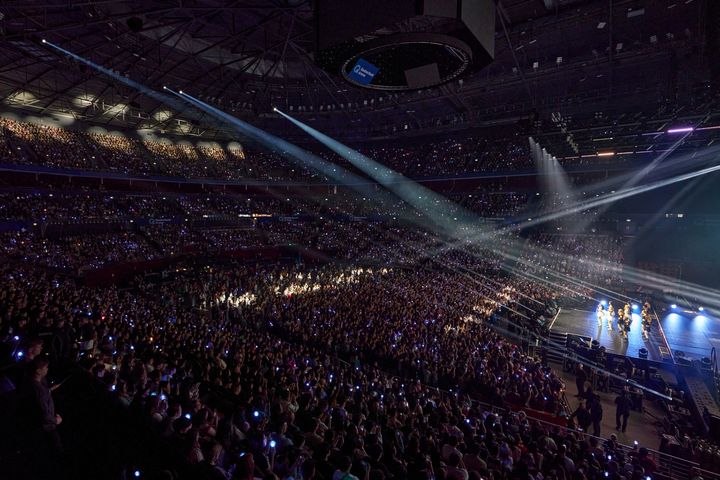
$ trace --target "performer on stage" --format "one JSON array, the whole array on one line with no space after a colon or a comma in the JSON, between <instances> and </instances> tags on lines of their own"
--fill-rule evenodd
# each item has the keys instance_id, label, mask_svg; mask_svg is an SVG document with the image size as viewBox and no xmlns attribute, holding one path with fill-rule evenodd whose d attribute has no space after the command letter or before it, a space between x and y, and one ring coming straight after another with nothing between
<instances>
[{"instance_id":1,"label":"performer on stage","mask_svg":"<svg viewBox=\"0 0 720 480\"><path fill-rule=\"evenodd\" d=\"M631 326L632 321L631 320L631 316L626 316L625 319L623 334L623 338L627 341Z\"/></svg>"},{"instance_id":2,"label":"performer on stage","mask_svg":"<svg viewBox=\"0 0 720 480\"><path fill-rule=\"evenodd\" d=\"M628 339L628 335L632 321L632 316L631 312L630 305L626 303L623 310L623 322L621 330L624 339L626 340Z\"/></svg>"},{"instance_id":3,"label":"performer on stage","mask_svg":"<svg viewBox=\"0 0 720 480\"><path fill-rule=\"evenodd\" d=\"M608 304L607 313L606 315L607 319L608 331L612 331L613 330L612 325L614 318L614 308L611 301Z\"/></svg>"},{"instance_id":4,"label":"performer on stage","mask_svg":"<svg viewBox=\"0 0 720 480\"><path fill-rule=\"evenodd\" d=\"M599 303L597 307L596 312L598 323L598 327L602 327L603 319L605 314L604 309L601 303Z\"/></svg>"},{"instance_id":5,"label":"performer on stage","mask_svg":"<svg viewBox=\"0 0 720 480\"><path fill-rule=\"evenodd\" d=\"M652 316L650 312L650 306L649 302L645 302L643 306L642 313L642 336L646 341L649 337L649 333L651 328L652 322Z\"/></svg>"}]
</instances>

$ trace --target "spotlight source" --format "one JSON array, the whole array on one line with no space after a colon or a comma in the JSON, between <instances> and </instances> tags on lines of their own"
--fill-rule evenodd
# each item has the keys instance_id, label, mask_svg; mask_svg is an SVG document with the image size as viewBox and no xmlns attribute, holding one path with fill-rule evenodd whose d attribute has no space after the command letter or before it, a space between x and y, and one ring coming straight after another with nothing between
<instances>
[{"instance_id":1,"label":"spotlight source","mask_svg":"<svg viewBox=\"0 0 720 480\"><path fill-rule=\"evenodd\" d=\"M676 309L677 307L677 305L675 304L671 304L671 309Z\"/></svg>"},{"instance_id":2,"label":"spotlight source","mask_svg":"<svg viewBox=\"0 0 720 480\"><path fill-rule=\"evenodd\" d=\"M179 90L178 92L179 94L183 94L183 90Z\"/></svg>"},{"instance_id":3,"label":"spotlight source","mask_svg":"<svg viewBox=\"0 0 720 480\"><path fill-rule=\"evenodd\" d=\"M43 44L47 43L46 39L42 39L41 41Z\"/></svg>"},{"instance_id":4,"label":"spotlight source","mask_svg":"<svg viewBox=\"0 0 720 480\"><path fill-rule=\"evenodd\" d=\"M704 312L704 307L701 306L697 309L702 312L703 310Z\"/></svg>"}]
</instances>

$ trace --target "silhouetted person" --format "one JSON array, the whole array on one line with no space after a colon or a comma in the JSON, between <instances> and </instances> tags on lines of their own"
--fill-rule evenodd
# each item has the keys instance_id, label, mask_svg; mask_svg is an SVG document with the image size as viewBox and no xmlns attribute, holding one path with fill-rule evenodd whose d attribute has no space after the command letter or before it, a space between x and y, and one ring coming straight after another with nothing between
<instances>
[{"instance_id":1,"label":"silhouetted person","mask_svg":"<svg viewBox=\"0 0 720 480\"><path fill-rule=\"evenodd\" d=\"M579 362L576 366L576 384L578 392L577 395L579 397L583 397L585 393L585 383L587 380L587 374L583 366Z\"/></svg>"},{"instance_id":2,"label":"silhouetted person","mask_svg":"<svg viewBox=\"0 0 720 480\"><path fill-rule=\"evenodd\" d=\"M588 402L588 408L590 412L591 419L593 427L593 436L600 436L600 426L603 415L603 409L600 400L599 396L593 394Z\"/></svg>"},{"instance_id":3,"label":"silhouetted person","mask_svg":"<svg viewBox=\"0 0 720 480\"><path fill-rule=\"evenodd\" d=\"M589 411L583 402L580 402L579 406L576 409L571 416L577 419L578 426L583 432L587 432L589 427L592 422L592 417Z\"/></svg>"},{"instance_id":4,"label":"silhouetted person","mask_svg":"<svg viewBox=\"0 0 720 480\"><path fill-rule=\"evenodd\" d=\"M631 400L629 399L625 390L622 390L620 394L615 400L616 408L616 430L624 432L626 431L628 421L630 414L631 404Z\"/></svg>"},{"instance_id":5,"label":"silhouetted person","mask_svg":"<svg viewBox=\"0 0 720 480\"><path fill-rule=\"evenodd\" d=\"M38 478L58 478L57 470L62 449L62 444L56 427L62 422L62 418L56 412L50 389L47 385L46 378L49 368L49 362L46 358L38 356L27 364L28 379L21 385L18 406L24 446L31 453L32 467L36 470Z\"/></svg>"}]
</instances>

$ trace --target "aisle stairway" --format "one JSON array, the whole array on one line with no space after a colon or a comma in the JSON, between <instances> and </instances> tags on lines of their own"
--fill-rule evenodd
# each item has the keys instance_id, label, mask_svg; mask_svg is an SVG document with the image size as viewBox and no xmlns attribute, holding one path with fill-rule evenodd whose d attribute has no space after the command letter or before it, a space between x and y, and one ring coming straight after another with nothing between
<instances>
[{"instance_id":1,"label":"aisle stairway","mask_svg":"<svg viewBox=\"0 0 720 480\"><path fill-rule=\"evenodd\" d=\"M551 330L547 339L543 342L543 346L548 350L546 355L549 362L564 364L564 352L556 351L561 348L564 350L567 346L567 333L556 332Z\"/></svg>"}]
</instances>

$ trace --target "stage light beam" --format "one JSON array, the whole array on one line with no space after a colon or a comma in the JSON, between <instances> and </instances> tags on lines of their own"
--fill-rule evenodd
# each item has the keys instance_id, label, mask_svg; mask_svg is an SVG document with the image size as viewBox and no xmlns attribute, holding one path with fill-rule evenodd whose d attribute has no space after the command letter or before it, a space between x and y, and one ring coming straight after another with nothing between
<instances>
[{"instance_id":1,"label":"stage light beam","mask_svg":"<svg viewBox=\"0 0 720 480\"><path fill-rule=\"evenodd\" d=\"M425 213L437 226L437 219L444 223L439 211L427 212L419 201L423 196L406 197L408 190L414 191L416 196L419 191L414 186L414 182L352 150L336 141L305 125L284 113L279 113L319 140L334 151L355 164L364 171L419 210ZM609 195L604 195L593 200L579 202L574 206L541 217L530 222L521 222L520 227L525 227L535 224L541 223L622 199L692 178L720 170L720 164L711 167L644 185L633 187L627 187L618 192L613 192ZM477 226L469 222L464 225L467 229L458 239L458 228L446 232L457 238L454 242L444 242L444 246L437 249L428 255L437 254L448 249L454 249L483 240L495 238L504 230L489 232L476 230L476 234L468 235L468 230L472 231ZM660 276L656 276L652 279L659 284L665 283L670 280ZM391 187L396 184L412 184L408 186L403 185L402 193ZM506 258L510 257L502 249L490 248ZM647 276L648 272L632 272L634 276L643 277ZM713 298L717 297L720 302L720 295L713 291ZM598 291L598 287L590 285L594 290ZM688 284L687 288L698 288L693 285L692 287ZM574 283L586 284L580 281L575 281ZM377 168L368 168L376 164ZM557 271L552 273L558 276Z\"/></svg>"},{"instance_id":2,"label":"stage light beam","mask_svg":"<svg viewBox=\"0 0 720 480\"><path fill-rule=\"evenodd\" d=\"M196 114L188 109L186 105L173 97L152 89L140 83L93 62L61 47L43 39L43 43L69 57L94 69L119 82L132 88L153 99L172 107L174 110L192 115Z\"/></svg>"},{"instance_id":3,"label":"stage light beam","mask_svg":"<svg viewBox=\"0 0 720 480\"><path fill-rule=\"evenodd\" d=\"M146 94L146 95L173 106L178 105L178 103L167 97L125 77L120 76L109 70L46 41L45 43L73 58L92 67L101 72L117 80ZM712 290L702 289L699 286L683 282L683 290L694 293L702 292L712 295L713 299L717 298L718 304L720 304L720 296L717 292ZM720 165L670 179L665 185L715 171L720 168ZM660 276L654 276L653 280L659 285L670 284L669 280ZM662 186L663 182L657 182L645 191ZM396 180L400 183L414 183L410 180L401 178ZM632 192L626 192L623 197L639 193L637 190ZM607 198L606 201L611 201L620 199L616 197L612 199ZM647 276L648 272L641 272L642 275ZM183 94L183 98L192 98ZM193 102L202 105L202 102L195 102L193 98ZM587 209L589 205L582 205ZM183 110L181 105L178 110ZM364 184L368 182L361 182Z\"/></svg>"},{"instance_id":4,"label":"stage light beam","mask_svg":"<svg viewBox=\"0 0 720 480\"><path fill-rule=\"evenodd\" d=\"M325 160L295 145L239 119L182 91L177 92L168 87L168 92L181 98L197 108L214 117L219 121L232 127L237 131L261 144L270 150L279 154L298 165L309 170L315 171L333 181L352 189L366 197L374 198L391 204L398 200L388 192L377 191L375 183L339 165ZM424 226L426 221L416 215L403 215L403 219L417 225Z\"/></svg>"},{"instance_id":5,"label":"stage light beam","mask_svg":"<svg viewBox=\"0 0 720 480\"><path fill-rule=\"evenodd\" d=\"M486 237L492 236L492 232L481 225L476 216L463 207L434 192L379 162L357 151L281 111L277 110L279 114L359 169L378 183L413 207L433 224L430 228L448 235L459 241L466 239L471 232L475 235Z\"/></svg>"}]
</instances>

